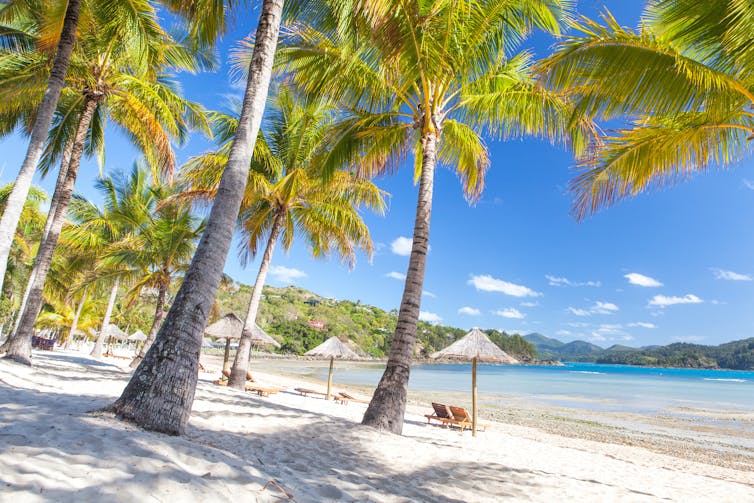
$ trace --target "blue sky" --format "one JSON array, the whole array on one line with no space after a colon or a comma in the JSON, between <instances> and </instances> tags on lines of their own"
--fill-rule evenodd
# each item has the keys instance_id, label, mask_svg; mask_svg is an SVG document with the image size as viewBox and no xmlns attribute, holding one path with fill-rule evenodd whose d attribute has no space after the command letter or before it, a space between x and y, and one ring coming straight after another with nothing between
<instances>
[{"instance_id":1,"label":"blue sky","mask_svg":"<svg viewBox=\"0 0 754 503\"><path fill-rule=\"evenodd\" d=\"M491 164L483 197L474 207L466 204L457 177L446 168L437 172L429 254L422 307L423 319L464 328L476 326L524 333L537 332L566 341L583 339L606 347L615 343L636 346L684 341L712 344L754 336L754 236L749 219L754 212L754 162L750 159L732 169L699 175L683 185L629 199L578 224L569 214L570 202L566 189L573 160L567 151L536 140L501 142L489 140ZM386 216L365 215L377 249L372 261L362 255L353 271L336 260L312 260L305 246L295 245L289 254L275 253L269 285L295 284L326 296L360 301L387 309L399 307L410 244L416 199L410 159L405 168L376 182L392 195ZM223 61L216 73L180 77L187 95L210 108L221 108L239 89L228 81L228 65ZM137 155L117 130L108 130L105 173L129 169ZM0 141L0 183L11 182L21 161L27 141L15 135ZM222 60L234 42L253 30L257 12L237 16L236 28L224 38L217 52ZM635 26L643 2L604 1L623 25ZM226 272L239 281L253 284L257 262L243 269L234 248L226 265ZM77 190L96 200L93 185L99 169L93 159L82 164ZM197 135L177 151L181 161L212 146L207 140ZM524 45L544 55L553 39L538 35ZM603 1L580 1L580 11L592 17L603 6ZM54 180L40 182L49 191Z\"/></svg>"}]
</instances>

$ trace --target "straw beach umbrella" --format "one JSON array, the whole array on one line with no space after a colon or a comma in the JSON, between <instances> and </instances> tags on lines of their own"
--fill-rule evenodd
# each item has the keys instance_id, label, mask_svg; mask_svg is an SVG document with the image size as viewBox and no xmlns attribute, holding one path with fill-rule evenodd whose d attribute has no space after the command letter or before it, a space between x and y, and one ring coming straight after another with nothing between
<instances>
[{"instance_id":1,"label":"straw beach umbrella","mask_svg":"<svg viewBox=\"0 0 754 503\"><path fill-rule=\"evenodd\" d=\"M129 336L128 339L130 341L140 342L144 342L147 338L147 336L139 329L137 329L134 333Z\"/></svg>"},{"instance_id":2,"label":"straw beach umbrella","mask_svg":"<svg viewBox=\"0 0 754 503\"><path fill-rule=\"evenodd\" d=\"M230 341L240 339L244 322L238 316L233 313L228 313L212 324L205 328L205 334L218 339L226 339L225 347L223 367L225 371L229 370L230 345Z\"/></svg>"},{"instance_id":3,"label":"straw beach umbrella","mask_svg":"<svg viewBox=\"0 0 754 503\"><path fill-rule=\"evenodd\" d=\"M344 359L355 359L360 357L336 336L332 336L324 342L311 350L305 353L305 356L311 356L330 359L327 387L326 399L329 400L331 395L333 368L333 363L335 358Z\"/></svg>"},{"instance_id":4,"label":"straw beach umbrella","mask_svg":"<svg viewBox=\"0 0 754 503\"><path fill-rule=\"evenodd\" d=\"M463 337L446 348L431 355L434 359L472 360L472 435L476 437L477 415L477 384L476 379L477 361L492 363L502 363L513 364L520 363L497 346L478 328L474 328Z\"/></svg>"}]
</instances>

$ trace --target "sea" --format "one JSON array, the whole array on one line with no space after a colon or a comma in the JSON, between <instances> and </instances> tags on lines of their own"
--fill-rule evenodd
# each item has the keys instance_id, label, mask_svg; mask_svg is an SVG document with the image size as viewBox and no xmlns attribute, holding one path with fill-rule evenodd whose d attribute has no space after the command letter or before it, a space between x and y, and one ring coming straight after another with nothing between
<instances>
[{"instance_id":1,"label":"sea","mask_svg":"<svg viewBox=\"0 0 754 503\"><path fill-rule=\"evenodd\" d=\"M512 397L544 403L548 405L580 409L649 414L656 414L664 411L689 409L704 410L754 412L754 371L716 370L644 367L565 362L563 366L501 365L478 364L477 381L479 394L488 403L504 406L506 398ZM409 391L458 392L471 391L471 364L431 364L412 366ZM384 369L382 365L339 368L336 361L334 382L342 384L376 386ZM320 367L315 370L316 378L327 379L327 370Z\"/></svg>"}]
</instances>

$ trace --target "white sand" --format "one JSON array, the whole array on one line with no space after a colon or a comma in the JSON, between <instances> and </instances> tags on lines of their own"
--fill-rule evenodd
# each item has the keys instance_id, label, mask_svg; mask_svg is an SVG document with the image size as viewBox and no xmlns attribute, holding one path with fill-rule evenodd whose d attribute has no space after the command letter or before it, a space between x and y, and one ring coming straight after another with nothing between
<instances>
[{"instance_id":1,"label":"white sand","mask_svg":"<svg viewBox=\"0 0 754 503\"><path fill-rule=\"evenodd\" d=\"M171 501L281 501L286 499L276 488L261 489L271 478L277 481L299 501L357 500L362 501L652 501L656 500L754 502L754 470L741 471L688 461L639 448L562 437L519 426L495 424L477 437L428 425L420 414L407 414L403 437L384 433L358 425L366 405L355 403L343 405L286 391L268 398L218 387L208 382L214 375L202 374L187 436L171 437L142 431L109 415L89 412L109 405L128 381L127 360L98 363L78 353L34 353L35 367L30 369L0 359L0 501ZM259 375L263 382L294 387L302 383L281 376Z\"/></svg>"}]
</instances>

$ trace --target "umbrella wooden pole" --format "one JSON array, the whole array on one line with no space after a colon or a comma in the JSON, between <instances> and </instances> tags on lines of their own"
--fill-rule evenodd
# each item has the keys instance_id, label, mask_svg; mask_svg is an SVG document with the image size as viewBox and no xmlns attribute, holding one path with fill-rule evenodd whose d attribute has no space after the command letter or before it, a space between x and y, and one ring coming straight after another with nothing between
<instances>
[{"instance_id":1,"label":"umbrella wooden pole","mask_svg":"<svg viewBox=\"0 0 754 503\"><path fill-rule=\"evenodd\" d=\"M229 371L230 369L229 365L230 353L230 338L228 337L227 336L226 341L224 356L223 369L225 371Z\"/></svg>"},{"instance_id":2,"label":"umbrella wooden pole","mask_svg":"<svg viewBox=\"0 0 754 503\"><path fill-rule=\"evenodd\" d=\"M475 356L472 360L472 436L476 437L477 427L477 359Z\"/></svg>"},{"instance_id":3,"label":"umbrella wooden pole","mask_svg":"<svg viewBox=\"0 0 754 503\"><path fill-rule=\"evenodd\" d=\"M330 400L332 387L332 381L333 369L334 357L332 356L331 355L330 360L328 378L327 387L326 400Z\"/></svg>"}]
</instances>

